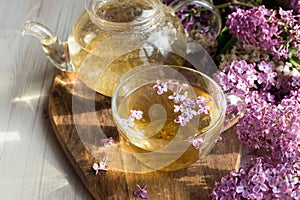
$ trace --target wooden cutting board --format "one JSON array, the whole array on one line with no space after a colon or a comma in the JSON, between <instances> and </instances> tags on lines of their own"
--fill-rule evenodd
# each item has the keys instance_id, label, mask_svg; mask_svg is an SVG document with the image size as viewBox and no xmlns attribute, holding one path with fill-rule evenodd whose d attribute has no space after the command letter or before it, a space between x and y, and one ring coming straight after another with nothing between
<instances>
[{"instance_id":1,"label":"wooden cutting board","mask_svg":"<svg viewBox=\"0 0 300 200\"><path fill-rule=\"evenodd\" d=\"M198 161L187 168L173 172L169 172L153 171L149 170L135 159L121 152L118 147L119 143L118 131L113 124L110 105L111 99L94 92L77 79L76 75L69 73L62 73L57 75L54 81L49 98L49 114L53 129L58 141L65 153L66 157L72 164L78 175L95 199L118 199L122 200L133 199L139 199L133 195L137 184L142 186L147 185L147 189L149 196L148 200L200 200L211 199L210 194L214 186L215 181L219 181L224 176L229 175L230 171L239 169L241 157L241 145L237 138L234 128L232 128L222 134L222 139L205 159ZM101 161L104 157L108 157L108 170L99 172L96 176L92 167L93 163ZM113 137L115 141L113 145L103 148L103 133L108 137Z\"/></svg>"}]
</instances>

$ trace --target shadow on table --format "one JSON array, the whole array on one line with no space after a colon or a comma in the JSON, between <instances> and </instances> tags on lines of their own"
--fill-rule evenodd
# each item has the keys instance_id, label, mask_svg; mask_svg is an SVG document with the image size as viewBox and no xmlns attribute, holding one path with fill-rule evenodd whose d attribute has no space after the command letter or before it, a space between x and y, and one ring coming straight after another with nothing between
<instances>
[{"instance_id":1,"label":"shadow on table","mask_svg":"<svg viewBox=\"0 0 300 200\"><path fill-rule=\"evenodd\" d=\"M215 182L220 180L224 176L229 175L230 171L235 170L239 162L240 143L237 139L234 128L230 129L222 134L223 139L219 142L208 156L185 169L173 172L164 172L154 171L146 173L140 173L122 172L123 165L135 166L137 170L141 165L133 158L124 158L117 147L118 143L118 132L112 120L110 106L110 98L97 94L88 98L86 97L85 85L77 85L78 92L74 95L70 93L74 87L74 83L79 84L83 84L74 80L74 75L66 73L56 77L51 92L49 102L49 112L51 123L57 138L65 153L75 170L87 188L96 199L134 199L133 193L137 184L148 186L149 199L168 199L177 200L210 199L210 194L214 186ZM110 170L101 172L97 176L91 167L94 162L99 162L101 157L105 156L109 153L113 155L108 158L114 158L107 163L111 163ZM117 143L103 150L103 143L102 139L106 137L113 137ZM81 104L93 104L87 111ZM79 101L75 105L77 109L74 113L74 99ZM112 166L116 166L115 170ZM120 166L117 165L119 161Z\"/></svg>"}]
</instances>

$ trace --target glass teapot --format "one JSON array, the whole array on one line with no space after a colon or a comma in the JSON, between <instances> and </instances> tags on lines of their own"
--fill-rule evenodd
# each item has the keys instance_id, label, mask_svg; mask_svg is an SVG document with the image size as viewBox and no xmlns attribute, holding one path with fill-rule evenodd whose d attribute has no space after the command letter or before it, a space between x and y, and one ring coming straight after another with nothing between
<instances>
[{"instance_id":1,"label":"glass teapot","mask_svg":"<svg viewBox=\"0 0 300 200\"><path fill-rule=\"evenodd\" d=\"M59 69L63 71L76 72L79 79L89 87L102 94L107 96L111 96L121 77L125 73L131 70L148 63L154 63L180 65L183 63L186 51L186 36L181 22L175 14L176 11L190 5L198 5L212 12L216 17L216 23L215 28L218 32L221 27L221 20L217 9L206 0L178 0L174 2L169 6L164 5L160 0L86 0L86 9L73 26L67 41L61 42L53 32L43 25L37 22L29 20L25 24L22 31L23 35L31 35L36 37L40 40L43 50L52 63Z\"/></svg>"}]
</instances>

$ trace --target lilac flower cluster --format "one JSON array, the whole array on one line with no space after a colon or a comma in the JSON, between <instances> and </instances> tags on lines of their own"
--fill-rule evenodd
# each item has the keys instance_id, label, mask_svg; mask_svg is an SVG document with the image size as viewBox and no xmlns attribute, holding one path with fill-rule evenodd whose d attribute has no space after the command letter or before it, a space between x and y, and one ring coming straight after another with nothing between
<instances>
[{"instance_id":1,"label":"lilac flower cluster","mask_svg":"<svg viewBox=\"0 0 300 200\"><path fill-rule=\"evenodd\" d=\"M253 159L241 168L237 173L233 172L228 176L222 178L221 182L217 182L214 189L212 193L212 199L216 200L217 199L255 199L259 200L264 199L264 200L271 199L283 199L287 200L292 199L300 199L300 177L298 172L300 163L299 161L291 163L291 162L275 164L272 160L272 158L268 157L259 157L254 159Z\"/></svg>"},{"instance_id":2,"label":"lilac flower cluster","mask_svg":"<svg viewBox=\"0 0 300 200\"><path fill-rule=\"evenodd\" d=\"M181 22L187 34L201 45L205 49L210 53L213 54L215 53L217 47L217 43L216 38L218 33L215 27L217 22L215 15L210 11L194 2L190 1L186 1L185 5L175 13ZM177 4L183 2L171 0L163 0L163 3L172 7Z\"/></svg>"},{"instance_id":3,"label":"lilac flower cluster","mask_svg":"<svg viewBox=\"0 0 300 200\"><path fill-rule=\"evenodd\" d=\"M296 47L297 51L296 55L300 56L300 48L298 48L300 44L300 28L299 23L300 21L299 16L295 16L292 11L286 11L280 8L279 7L279 11L265 8L265 6L264 5L247 10L239 9L235 12L230 14L226 23L226 25L229 29L231 34L239 40L256 46L262 49L268 51L279 60L280 59L285 59L291 57L290 50Z\"/></svg>"},{"instance_id":4,"label":"lilac flower cluster","mask_svg":"<svg viewBox=\"0 0 300 200\"><path fill-rule=\"evenodd\" d=\"M185 7L183 8L176 13L176 14L182 23L185 29L188 31L192 30L193 28L197 17L198 17L201 15L198 13L199 14L195 13L194 15L192 11L191 13L191 8L189 7ZM195 9L194 7L193 9Z\"/></svg>"},{"instance_id":5,"label":"lilac flower cluster","mask_svg":"<svg viewBox=\"0 0 300 200\"><path fill-rule=\"evenodd\" d=\"M263 61L258 64L252 63L248 64L245 60L234 61L214 76L225 92L234 92L244 97L248 107L243 118L240 119L237 125L237 131L240 140L250 146L257 147L262 147L274 152L285 147L277 146L286 138L295 138L300 129L300 103L298 97L298 89L300 85L300 77L279 76L275 71L275 67ZM292 140L300 143L300 135L298 140Z\"/></svg>"},{"instance_id":6,"label":"lilac flower cluster","mask_svg":"<svg viewBox=\"0 0 300 200\"><path fill-rule=\"evenodd\" d=\"M161 80L157 80L155 86L154 84L153 89L157 91L157 94L161 95L166 92L175 90L172 95L171 94L168 98L173 100L175 104L174 107L174 112L178 113L180 111L180 115L174 120L175 123L179 123L181 126L185 126L194 116L202 114L209 114L209 106L206 104L211 100L202 96L199 96L195 99L190 99L187 91L183 91L190 87L189 86L188 84L181 84L178 82L174 82L171 80L166 81L168 82L162 82Z\"/></svg>"},{"instance_id":7,"label":"lilac flower cluster","mask_svg":"<svg viewBox=\"0 0 300 200\"><path fill-rule=\"evenodd\" d=\"M213 18L212 13L203 7L196 4L192 4L186 3L187 4L175 13L183 25L185 29L189 32L196 29L204 33L208 32L209 28L212 24L212 19L210 18ZM176 5L176 1L171 0L167 1L168 0L163 0L162 2L167 5L169 5L175 2Z\"/></svg>"},{"instance_id":8,"label":"lilac flower cluster","mask_svg":"<svg viewBox=\"0 0 300 200\"><path fill-rule=\"evenodd\" d=\"M248 95L253 91L259 89L265 92L272 88L274 86L276 86L276 82L275 78L277 74L274 70L273 66L268 63L264 61L260 62L259 64L253 63L248 64L245 60L235 60L222 70L214 75L215 80L221 85L222 89L226 92L233 92L242 96L246 98L246 102L250 97L247 99ZM272 99L272 97L269 98Z\"/></svg>"},{"instance_id":9,"label":"lilac flower cluster","mask_svg":"<svg viewBox=\"0 0 300 200\"><path fill-rule=\"evenodd\" d=\"M237 130L240 140L246 144L258 148L265 148L273 154L277 154L277 152L282 152L286 151L290 149L297 149L300 142L300 137L299 133L300 129L300 102L291 96L287 96L277 105L271 104L261 99L251 104L247 111L249 113L245 115L245 117L241 118L237 126ZM255 95L259 98L259 95Z\"/></svg>"},{"instance_id":10,"label":"lilac flower cluster","mask_svg":"<svg viewBox=\"0 0 300 200\"><path fill-rule=\"evenodd\" d=\"M300 185L300 113L300 76L292 76L286 75L276 72L277 68L270 63L263 61L259 63L248 63L244 60L239 61L235 60L215 75L215 79L226 92L234 92L244 97L248 106L245 114L239 121L236 127L237 132L240 141L255 148L263 148L270 152L268 156L259 158L247 164L237 173L232 173L227 178L223 178L221 182L217 183L212 195L214 199L240 199L244 198L253 199L299 199ZM252 173L254 170L257 174Z\"/></svg>"}]
</instances>

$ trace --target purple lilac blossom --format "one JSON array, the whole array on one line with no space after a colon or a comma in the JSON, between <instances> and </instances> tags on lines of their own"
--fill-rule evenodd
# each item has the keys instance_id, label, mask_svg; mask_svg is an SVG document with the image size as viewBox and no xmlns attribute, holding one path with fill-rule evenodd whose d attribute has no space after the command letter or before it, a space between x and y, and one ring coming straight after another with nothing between
<instances>
[{"instance_id":1,"label":"purple lilac blossom","mask_svg":"<svg viewBox=\"0 0 300 200\"><path fill-rule=\"evenodd\" d=\"M279 7L279 11L265 8L265 6L263 5L247 10L239 9L235 12L229 15L227 20L226 25L229 29L231 34L239 40L249 44L255 45L263 50L267 50L268 51L279 60L280 59L285 59L291 56L289 51L294 48L298 48L296 54L299 55L300 54L298 46L300 45L300 35L299 16L293 15L292 11L286 11Z\"/></svg>"},{"instance_id":2,"label":"purple lilac blossom","mask_svg":"<svg viewBox=\"0 0 300 200\"><path fill-rule=\"evenodd\" d=\"M111 137L107 138L106 138L102 140L104 148L105 147L107 147L114 144L114 139Z\"/></svg>"},{"instance_id":3,"label":"purple lilac blossom","mask_svg":"<svg viewBox=\"0 0 300 200\"><path fill-rule=\"evenodd\" d=\"M148 193L146 189L147 188L146 184L143 188L138 184L136 185L136 189L133 194L134 194L135 197L141 197L143 199L147 199L148 197Z\"/></svg>"},{"instance_id":4,"label":"purple lilac blossom","mask_svg":"<svg viewBox=\"0 0 300 200\"><path fill-rule=\"evenodd\" d=\"M139 110L130 110L131 113L130 118L130 119L134 119L132 120L136 119L138 120L142 119L143 112Z\"/></svg>"},{"instance_id":5,"label":"purple lilac blossom","mask_svg":"<svg viewBox=\"0 0 300 200\"><path fill-rule=\"evenodd\" d=\"M238 136L240 141L250 146L257 148L265 148L273 153L279 150L285 150L287 143L282 143L283 141L291 139L297 144L300 144L298 133L300 129L300 116L299 85L299 77L287 77L285 82L280 81L285 77L277 75L274 67L268 63L263 61L257 64L253 63L248 64L245 60L234 61L221 71L215 74L215 78L225 92L240 94L245 100L248 106L247 107L245 115L240 119L236 127ZM246 85L243 87L240 85Z\"/></svg>"},{"instance_id":6,"label":"purple lilac blossom","mask_svg":"<svg viewBox=\"0 0 300 200\"><path fill-rule=\"evenodd\" d=\"M130 114L131 113L128 119L121 119L121 124L125 127L133 127L134 125L134 120L138 120L142 119L143 112L139 110L130 110Z\"/></svg>"},{"instance_id":7,"label":"purple lilac blossom","mask_svg":"<svg viewBox=\"0 0 300 200\"><path fill-rule=\"evenodd\" d=\"M214 18L211 12L207 10L203 7L198 4L194 3L195 4L190 4L187 2L186 6L183 7L179 10L177 10L176 14L179 19L183 25L185 29L189 32L193 30L197 30L201 33L203 34L209 32L210 26L213 26L213 18ZM175 2L174 0L162 0L163 4L169 5Z\"/></svg>"},{"instance_id":8,"label":"purple lilac blossom","mask_svg":"<svg viewBox=\"0 0 300 200\"><path fill-rule=\"evenodd\" d=\"M193 146L198 149L199 147L200 149L201 144L205 142L204 138L200 137L193 139L192 142Z\"/></svg>"},{"instance_id":9,"label":"purple lilac blossom","mask_svg":"<svg viewBox=\"0 0 300 200\"><path fill-rule=\"evenodd\" d=\"M272 158L265 156L267 157L260 157L253 159L242 167L237 173L233 172L228 176L222 178L220 182L215 182L215 187L212 193L212 200L223 199L258 199L256 200L265 199L299 199L299 188L300 184L298 170L295 166L295 163L280 163L278 164L273 162Z\"/></svg>"},{"instance_id":10,"label":"purple lilac blossom","mask_svg":"<svg viewBox=\"0 0 300 200\"><path fill-rule=\"evenodd\" d=\"M275 67L265 61L257 64L242 61L235 61L224 67L225 68L214 76L216 80L226 92L234 92L238 93L244 97L247 104L247 109L245 114L239 121L236 127L237 133L240 141L255 148L264 148L270 153L266 156L254 159L241 168L238 173L233 173L216 184L212 194L213 199L241 199L245 198L252 199L299 199L300 189L300 147L300 90L299 77L282 75L275 72ZM242 88L237 85L238 81L248 86Z\"/></svg>"},{"instance_id":11,"label":"purple lilac blossom","mask_svg":"<svg viewBox=\"0 0 300 200\"><path fill-rule=\"evenodd\" d=\"M160 80L157 80L155 85L154 85L153 89L157 91L157 94L162 95L160 94L164 94L163 93L168 91L168 82L165 83Z\"/></svg>"},{"instance_id":12,"label":"purple lilac blossom","mask_svg":"<svg viewBox=\"0 0 300 200\"><path fill-rule=\"evenodd\" d=\"M255 90L262 87L262 91L266 91L276 84L275 78L277 74L273 71L274 69L272 65L263 61L259 64L253 63L248 64L244 59L239 61L235 60L229 66L225 67L222 71L218 72L214 75L215 80L219 83L225 92L232 92L242 96L246 98L250 92Z\"/></svg>"},{"instance_id":13,"label":"purple lilac blossom","mask_svg":"<svg viewBox=\"0 0 300 200\"><path fill-rule=\"evenodd\" d=\"M187 91L183 91L189 88L189 85L184 83L180 84L179 82L174 82L171 80L166 81L168 82L164 82L160 80L157 80L155 85L153 87L154 90L156 90L157 94L160 95L169 91L173 91L173 94L168 97L170 99L175 103L174 108L174 112L176 113L180 113L178 117L174 120L175 123L179 123L182 126L186 126L186 125L189 121L193 119L194 116L202 114L209 114L209 106L206 104L212 99L205 98L202 96L198 96L197 99L190 99Z\"/></svg>"},{"instance_id":14,"label":"purple lilac blossom","mask_svg":"<svg viewBox=\"0 0 300 200\"><path fill-rule=\"evenodd\" d=\"M104 161L100 161L98 165L98 163L94 163L92 167L95 172L96 176L99 172L100 171L107 171L107 164L108 158L105 158Z\"/></svg>"},{"instance_id":15,"label":"purple lilac blossom","mask_svg":"<svg viewBox=\"0 0 300 200\"><path fill-rule=\"evenodd\" d=\"M196 2L190 1L186 1L184 6L180 9L175 11L176 16L178 17L189 36L200 44L205 49L213 56L217 47L217 43L216 38L219 33L216 28L218 23L218 21L214 13L208 10ZM182 3L181 0L176 1L170 0L162 0L167 5L171 5L171 7L178 3Z\"/></svg>"},{"instance_id":16,"label":"purple lilac blossom","mask_svg":"<svg viewBox=\"0 0 300 200\"><path fill-rule=\"evenodd\" d=\"M290 148L295 149L299 147L300 141L300 103L297 98L291 96L287 96L277 105L269 103L264 100L256 101L255 103L251 102L248 108L244 117L240 119L237 125L237 131L240 141L250 146L258 148L265 148L275 155L278 152L287 152Z\"/></svg>"}]
</instances>

